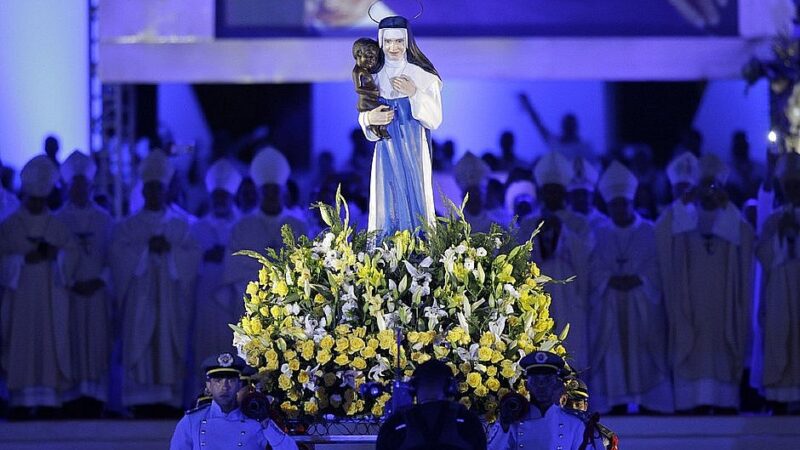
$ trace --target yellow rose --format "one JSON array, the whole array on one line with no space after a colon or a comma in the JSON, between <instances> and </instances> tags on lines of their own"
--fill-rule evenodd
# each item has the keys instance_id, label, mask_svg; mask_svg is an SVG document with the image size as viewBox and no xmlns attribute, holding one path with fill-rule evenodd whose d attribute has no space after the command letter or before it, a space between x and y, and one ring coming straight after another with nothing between
<instances>
[{"instance_id":1,"label":"yellow rose","mask_svg":"<svg viewBox=\"0 0 800 450\"><path fill-rule=\"evenodd\" d=\"M438 346L438 345L433 347L434 354L437 359L444 359L449 354L450 350L449 348L442 346Z\"/></svg>"},{"instance_id":2,"label":"yellow rose","mask_svg":"<svg viewBox=\"0 0 800 450\"><path fill-rule=\"evenodd\" d=\"M364 369L366 366L366 362L363 358L359 357L355 357L353 360L352 365L355 369L360 370Z\"/></svg>"},{"instance_id":3,"label":"yellow rose","mask_svg":"<svg viewBox=\"0 0 800 450\"><path fill-rule=\"evenodd\" d=\"M262 329L262 324L259 318L254 318L250 320L250 329L253 335L254 334L258 334L260 333Z\"/></svg>"},{"instance_id":4,"label":"yellow rose","mask_svg":"<svg viewBox=\"0 0 800 450\"><path fill-rule=\"evenodd\" d=\"M321 339L320 343L320 347L323 349L327 350L331 350L335 342L332 336L328 335L326 335Z\"/></svg>"},{"instance_id":5,"label":"yellow rose","mask_svg":"<svg viewBox=\"0 0 800 450\"><path fill-rule=\"evenodd\" d=\"M308 360L314 357L315 345L313 340L307 340L302 343L301 348L301 355L303 359Z\"/></svg>"},{"instance_id":6,"label":"yellow rose","mask_svg":"<svg viewBox=\"0 0 800 450\"><path fill-rule=\"evenodd\" d=\"M318 411L318 406L317 402L313 399L306 401L303 406L304 412L310 415L315 415Z\"/></svg>"},{"instance_id":7,"label":"yellow rose","mask_svg":"<svg viewBox=\"0 0 800 450\"><path fill-rule=\"evenodd\" d=\"M505 342L501 340L498 340L495 344L495 349L500 352L505 352L507 348L507 346Z\"/></svg>"},{"instance_id":8,"label":"yellow rose","mask_svg":"<svg viewBox=\"0 0 800 450\"><path fill-rule=\"evenodd\" d=\"M307 371L303 371L298 374L298 378L297 378L299 383L304 384L308 383L310 381L310 377Z\"/></svg>"},{"instance_id":9,"label":"yellow rose","mask_svg":"<svg viewBox=\"0 0 800 450\"><path fill-rule=\"evenodd\" d=\"M486 383L486 387L490 390L496 392L500 387L500 381L494 377L490 377L487 381Z\"/></svg>"},{"instance_id":10,"label":"yellow rose","mask_svg":"<svg viewBox=\"0 0 800 450\"><path fill-rule=\"evenodd\" d=\"M494 364L504 359L504 355L500 352L496 350L492 352L491 361Z\"/></svg>"},{"instance_id":11,"label":"yellow rose","mask_svg":"<svg viewBox=\"0 0 800 450\"><path fill-rule=\"evenodd\" d=\"M354 353L359 351L365 347L365 343L363 339L359 337L350 337L349 340L349 349L350 353Z\"/></svg>"},{"instance_id":12,"label":"yellow rose","mask_svg":"<svg viewBox=\"0 0 800 450\"><path fill-rule=\"evenodd\" d=\"M421 364L431 359L431 356L428 354L420 352L412 352L411 357L412 361L416 362L417 364Z\"/></svg>"},{"instance_id":13,"label":"yellow rose","mask_svg":"<svg viewBox=\"0 0 800 450\"><path fill-rule=\"evenodd\" d=\"M346 336L350 334L351 328L350 326L346 324L341 324L343 325L338 325L335 329L335 334L338 336Z\"/></svg>"},{"instance_id":14,"label":"yellow rose","mask_svg":"<svg viewBox=\"0 0 800 450\"><path fill-rule=\"evenodd\" d=\"M350 361L350 360L347 354L341 353L343 354L339 354L334 360L334 364L335 363L341 366L347 365Z\"/></svg>"},{"instance_id":15,"label":"yellow rose","mask_svg":"<svg viewBox=\"0 0 800 450\"><path fill-rule=\"evenodd\" d=\"M467 376L466 381L469 386L473 388L476 388L481 385L482 381L482 377L480 373L476 372L470 372Z\"/></svg>"},{"instance_id":16,"label":"yellow rose","mask_svg":"<svg viewBox=\"0 0 800 450\"><path fill-rule=\"evenodd\" d=\"M289 360L294 359L298 356L297 355L296 351L289 349L287 349L284 353L283 355L285 360Z\"/></svg>"},{"instance_id":17,"label":"yellow rose","mask_svg":"<svg viewBox=\"0 0 800 450\"><path fill-rule=\"evenodd\" d=\"M371 414L376 417L379 417L383 415L383 413L385 406L383 403L377 402L372 406L371 410Z\"/></svg>"},{"instance_id":18,"label":"yellow rose","mask_svg":"<svg viewBox=\"0 0 800 450\"><path fill-rule=\"evenodd\" d=\"M466 374L470 372L472 368L470 363L466 362L464 362L459 365L459 370L464 374Z\"/></svg>"},{"instance_id":19,"label":"yellow rose","mask_svg":"<svg viewBox=\"0 0 800 450\"><path fill-rule=\"evenodd\" d=\"M481 346L486 347L490 347L493 345L495 341L495 337L493 333L489 332L484 332L481 337L479 342Z\"/></svg>"},{"instance_id":20,"label":"yellow rose","mask_svg":"<svg viewBox=\"0 0 800 450\"><path fill-rule=\"evenodd\" d=\"M419 332L415 331L410 331L407 336L408 340L409 343L413 344L418 342L419 340Z\"/></svg>"},{"instance_id":21,"label":"yellow rose","mask_svg":"<svg viewBox=\"0 0 800 450\"><path fill-rule=\"evenodd\" d=\"M497 372L497 367L495 366L488 366L486 370L487 377L488 376L496 376Z\"/></svg>"},{"instance_id":22,"label":"yellow rose","mask_svg":"<svg viewBox=\"0 0 800 450\"><path fill-rule=\"evenodd\" d=\"M294 405L287 401L284 401L281 405L282 410L289 418L293 419L298 417L298 410L297 406Z\"/></svg>"},{"instance_id":23,"label":"yellow rose","mask_svg":"<svg viewBox=\"0 0 800 450\"><path fill-rule=\"evenodd\" d=\"M488 388L484 385L479 385L481 386L476 387L474 391L475 395L479 397L485 397L489 392Z\"/></svg>"},{"instance_id":24,"label":"yellow rose","mask_svg":"<svg viewBox=\"0 0 800 450\"><path fill-rule=\"evenodd\" d=\"M362 348L361 355L365 358L372 358L376 356L376 352L374 348L369 346L368 346L363 349Z\"/></svg>"},{"instance_id":25,"label":"yellow rose","mask_svg":"<svg viewBox=\"0 0 800 450\"><path fill-rule=\"evenodd\" d=\"M300 367L300 363L299 360L295 359L291 359L293 360L289 360L288 365L290 370L294 371L298 371Z\"/></svg>"},{"instance_id":26,"label":"yellow rose","mask_svg":"<svg viewBox=\"0 0 800 450\"><path fill-rule=\"evenodd\" d=\"M336 351L338 352L342 352L348 349L349 345L349 340L345 337L341 337L336 339Z\"/></svg>"},{"instance_id":27,"label":"yellow rose","mask_svg":"<svg viewBox=\"0 0 800 450\"><path fill-rule=\"evenodd\" d=\"M369 338L367 342L367 347L371 348L376 350L379 346L379 342L377 339L373 338Z\"/></svg>"},{"instance_id":28,"label":"yellow rose","mask_svg":"<svg viewBox=\"0 0 800 450\"><path fill-rule=\"evenodd\" d=\"M285 374L281 374L278 378L278 383L281 390L288 391L292 386L292 382L291 378L287 375Z\"/></svg>"},{"instance_id":29,"label":"yellow rose","mask_svg":"<svg viewBox=\"0 0 800 450\"><path fill-rule=\"evenodd\" d=\"M321 349L317 354L316 361L321 365L323 365L330 361L332 356L329 350L325 349Z\"/></svg>"},{"instance_id":30,"label":"yellow rose","mask_svg":"<svg viewBox=\"0 0 800 450\"><path fill-rule=\"evenodd\" d=\"M260 315L266 318L267 318L270 316L269 309L267 306L261 306L259 309L259 311Z\"/></svg>"},{"instance_id":31,"label":"yellow rose","mask_svg":"<svg viewBox=\"0 0 800 450\"><path fill-rule=\"evenodd\" d=\"M462 382L458 383L458 391L462 393L466 392L469 388L469 385L465 382Z\"/></svg>"},{"instance_id":32,"label":"yellow rose","mask_svg":"<svg viewBox=\"0 0 800 450\"><path fill-rule=\"evenodd\" d=\"M491 348L487 347L480 347L478 350L478 359L481 361L488 361L492 359L492 352Z\"/></svg>"},{"instance_id":33,"label":"yellow rose","mask_svg":"<svg viewBox=\"0 0 800 450\"><path fill-rule=\"evenodd\" d=\"M283 310L280 306L276 305L273 305L270 309L271 316L277 319L281 317L282 317Z\"/></svg>"},{"instance_id":34,"label":"yellow rose","mask_svg":"<svg viewBox=\"0 0 800 450\"><path fill-rule=\"evenodd\" d=\"M459 403L460 403L466 407L467 409L471 408L472 404L472 402L470 398L468 397L461 397L463 398L459 399Z\"/></svg>"},{"instance_id":35,"label":"yellow rose","mask_svg":"<svg viewBox=\"0 0 800 450\"><path fill-rule=\"evenodd\" d=\"M298 391L292 390L289 393L288 391L287 398L290 400L294 402L298 401L300 399Z\"/></svg>"},{"instance_id":36,"label":"yellow rose","mask_svg":"<svg viewBox=\"0 0 800 450\"><path fill-rule=\"evenodd\" d=\"M381 349L386 350L394 347L395 341L394 332L391 330L384 330L380 331L378 335L379 345Z\"/></svg>"}]
</instances>

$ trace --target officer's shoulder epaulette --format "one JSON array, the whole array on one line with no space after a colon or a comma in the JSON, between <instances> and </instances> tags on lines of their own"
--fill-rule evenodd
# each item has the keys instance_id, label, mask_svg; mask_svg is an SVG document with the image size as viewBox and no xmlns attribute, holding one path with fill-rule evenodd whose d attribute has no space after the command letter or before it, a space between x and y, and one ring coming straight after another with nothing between
<instances>
[{"instance_id":1,"label":"officer's shoulder epaulette","mask_svg":"<svg viewBox=\"0 0 800 450\"><path fill-rule=\"evenodd\" d=\"M204 410L209 407L210 407L210 403L206 403L206 404L201 405L191 409L185 411L185 415L190 415Z\"/></svg>"}]
</instances>

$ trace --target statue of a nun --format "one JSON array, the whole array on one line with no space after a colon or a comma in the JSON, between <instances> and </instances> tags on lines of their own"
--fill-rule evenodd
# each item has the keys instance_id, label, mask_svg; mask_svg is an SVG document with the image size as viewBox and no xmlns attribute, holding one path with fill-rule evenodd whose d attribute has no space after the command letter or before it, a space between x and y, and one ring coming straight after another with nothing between
<instances>
[{"instance_id":1,"label":"statue of a nun","mask_svg":"<svg viewBox=\"0 0 800 450\"><path fill-rule=\"evenodd\" d=\"M379 22L378 41L386 59L382 69L374 76L382 96L389 104L359 114L359 123L369 141L376 141L371 173L368 231L379 231L380 236L391 235L400 230L411 230L425 223L434 224L435 218L432 185L430 130L438 128L442 119L441 93L442 82L435 68L417 46L409 28L407 19L399 16L389 16ZM391 138L381 140L366 127L372 125L386 125Z\"/></svg>"}]
</instances>

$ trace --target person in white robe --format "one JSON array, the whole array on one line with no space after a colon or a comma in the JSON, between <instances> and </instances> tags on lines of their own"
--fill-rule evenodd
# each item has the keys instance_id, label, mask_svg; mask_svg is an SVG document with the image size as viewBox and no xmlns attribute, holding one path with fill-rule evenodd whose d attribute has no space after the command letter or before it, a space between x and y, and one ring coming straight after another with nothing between
<instances>
[{"instance_id":1,"label":"person in white robe","mask_svg":"<svg viewBox=\"0 0 800 450\"><path fill-rule=\"evenodd\" d=\"M605 171L599 181L599 190L608 207L610 221L594 230L597 244L593 251L591 263L591 314L593 326L590 330L591 361L589 373L593 388L593 407L603 413L614 407L635 403L644 409L666 413L673 411L672 385L667 360L667 345L666 316L662 301L660 276L657 265L655 236L653 224L637 214L633 207L638 182L634 174L615 160Z\"/></svg>"},{"instance_id":2,"label":"person in white robe","mask_svg":"<svg viewBox=\"0 0 800 450\"><path fill-rule=\"evenodd\" d=\"M232 331L228 324L235 324L244 312L244 306L240 295L236 295L231 286L223 284L225 254L233 227L240 215L234 205L234 198L242 179L241 175L233 164L224 158L211 165L205 177L206 188L211 196L211 213L192 225L192 232L199 245L203 255L199 271L195 298L193 328L191 344L193 348L193 380L201 374L200 366L207 355L220 353L226 351L234 351L232 344Z\"/></svg>"},{"instance_id":3,"label":"person in white robe","mask_svg":"<svg viewBox=\"0 0 800 450\"><path fill-rule=\"evenodd\" d=\"M464 218L471 226L472 232L479 232L486 233L490 230L492 219L485 207L486 184L488 175L490 170L487 164L469 151L455 164L454 173L456 181L461 191L461 198L470 196L464 209ZM461 202L456 203L459 207Z\"/></svg>"},{"instance_id":4,"label":"person in white robe","mask_svg":"<svg viewBox=\"0 0 800 450\"><path fill-rule=\"evenodd\" d=\"M527 180L517 180L508 185L506 189L504 205L506 210L512 217L516 216L516 225L529 216L538 214L538 211L534 209L537 205L536 198L536 188L534 184Z\"/></svg>"},{"instance_id":5,"label":"person in white robe","mask_svg":"<svg viewBox=\"0 0 800 450\"><path fill-rule=\"evenodd\" d=\"M47 198L59 177L57 168L47 156L41 155L30 160L21 170L23 204L0 225L0 253L5 257L10 273L5 286L2 304L2 349L0 361L6 374L11 407L61 406L61 395L69 386L71 378L71 367L68 323L69 315L67 292L59 259L73 245L70 232L47 208Z\"/></svg>"},{"instance_id":6,"label":"person in white robe","mask_svg":"<svg viewBox=\"0 0 800 450\"><path fill-rule=\"evenodd\" d=\"M551 312L559 333L569 324L569 332L565 343L572 367L580 372L589 365L587 322L588 318L588 266L592 245L591 232L587 220L566 208L566 188L573 175L572 163L556 151L543 155L534 168L534 175L542 205L539 216L526 218L520 222L518 237L521 241L527 241L538 225L543 222L543 226L534 240L532 258L540 267L542 272L558 280L564 280L575 277L572 281L565 284L549 283L546 288L552 297Z\"/></svg>"},{"instance_id":7,"label":"person in white robe","mask_svg":"<svg viewBox=\"0 0 800 450\"><path fill-rule=\"evenodd\" d=\"M434 67L417 46L405 18L397 16L391 16L379 21L378 41L386 58L383 68L374 76L382 98L388 103L370 111L359 113L359 123L367 139L376 142L371 172L368 231L379 231L384 235L391 235L400 230L412 230L426 223L435 224L434 196L432 185L431 150L430 131L438 128L442 120L441 92L442 82ZM386 125L391 139L380 139L367 128L372 125Z\"/></svg>"},{"instance_id":8,"label":"person in white robe","mask_svg":"<svg viewBox=\"0 0 800 450\"><path fill-rule=\"evenodd\" d=\"M307 224L286 211L282 199L282 191L291 173L290 165L282 153L273 148L269 147L260 151L253 160L250 167L250 175L260 192L261 199L259 208L239 219L233 227L225 254L223 283L232 287L237 296L241 300L248 282L258 279L258 272L260 265L257 261L247 256L233 254L241 250L251 250L264 254L268 247L278 251L283 245L281 229L285 224L291 227L295 236L307 233Z\"/></svg>"},{"instance_id":9,"label":"person in white robe","mask_svg":"<svg viewBox=\"0 0 800 450\"><path fill-rule=\"evenodd\" d=\"M727 174L725 164L712 154L703 156L699 163L700 182L696 191L697 219L693 227L676 233L674 228L678 222L673 217L671 237L660 236L659 263L662 269L666 305L669 321L670 344L669 355L673 372L675 405L677 410L694 410L705 412L717 410L731 411L739 407L739 394L750 328L752 290L753 232L736 207L728 202L723 187ZM670 229L662 226L661 233L666 233Z\"/></svg>"},{"instance_id":10,"label":"person in white robe","mask_svg":"<svg viewBox=\"0 0 800 450\"><path fill-rule=\"evenodd\" d=\"M800 221L800 154L785 154L777 161L776 172L786 202L768 217L755 250L763 268L763 291L759 320L764 333L763 346L763 373L761 377L765 399L776 402L787 403L800 401L800 326Z\"/></svg>"},{"instance_id":11,"label":"person in white robe","mask_svg":"<svg viewBox=\"0 0 800 450\"><path fill-rule=\"evenodd\" d=\"M193 304L191 300L200 257L199 248L191 233L188 222L169 208L166 202L167 187L174 171L168 157L159 150L154 150L141 162L140 169L145 203L142 209L119 224L113 233L111 266L121 311L123 380L122 385L122 405L127 407L159 404L178 408L182 402L184 372L188 334L187 326Z\"/></svg>"},{"instance_id":12,"label":"person in white robe","mask_svg":"<svg viewBox=\"0 0 800 450\"><path fill-rule=\"evenodd\" d=\"M16 194L0 186L0 223L8 217L18 209L20 204ZM3 320L1 315L3 310L2 303L5 287L8 283L7 281L11 276L13 262L6 262L6 257L0 253L0 348L2 348L2 341L3 331L2 326ZM8 401L8 393L2 368L0 365L0 408L2 408L4 403ZM0 169L3 169L1 161L0 163Z\"/></svg>"},{"instance_id":13,"label":"person in white robe","mask_svg":"<svg viewBox=\"0 0 800 450\"><path fill-rule=\"evenodd\" d=\"M94 203L91 196L96 167L92 159L79 151L74 151L61 166L61 174L68 191L67 204L55 215L71 232L75 245L64 252L63 264L65 280L69 289L69 322L73 386L65 395L64 400L73 400L83 397L105 403L108 398L108 375L111 344L110 333L110 298L108 289L110 280L108 260L113 220L107 212Z\"/></svg>"},{"instance_id":14,"label":"person in white robe","mask_svg":"<svg viewBox=\"0 0 800 450\"><path fill-rule=\"evenodd\" d=\"M592 230L602 225L607 221L607 217L595 208L595 191L599 176L599 171L597 167L587 159L581 156L578 156L573 159L573 176L567 187L567 198L570 210L586 218Z\"/></svg>"}]
</instances>

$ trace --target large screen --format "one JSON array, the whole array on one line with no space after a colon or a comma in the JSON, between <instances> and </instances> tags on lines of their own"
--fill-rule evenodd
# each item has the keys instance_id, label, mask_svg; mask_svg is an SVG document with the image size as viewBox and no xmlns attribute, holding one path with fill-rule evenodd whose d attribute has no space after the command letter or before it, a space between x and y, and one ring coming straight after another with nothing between
<instances>
[{"instance_id":1,"label":"large screen","mask_svg":"<svg viewBox=\"0 0 800 450\"><path fill-rule=\"evenodd\" d=\"M738 34L738 0L441 0L386 0L373 4L373 0L216 0L217 37L254 38L284 36L351 36L363 34L376 26L370 15L377 20L388 15L401 15L410 19L422 12L412 23L414 34L426 36L693 36L734 36Z\"/></svg>"}]
</instances>

